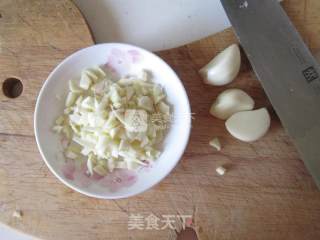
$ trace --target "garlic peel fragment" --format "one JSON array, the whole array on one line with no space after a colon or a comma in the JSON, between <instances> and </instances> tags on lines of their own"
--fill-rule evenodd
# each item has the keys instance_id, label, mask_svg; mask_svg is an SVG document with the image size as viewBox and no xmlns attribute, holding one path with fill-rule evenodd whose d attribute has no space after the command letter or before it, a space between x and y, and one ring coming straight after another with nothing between
<instances>
[{"instance_id":1,"label":"garlic peel fragment","mask_svg":"<svg viewBox=\"0 0 320 240\"><path fill-rule=\"evenodd\" d=\"M252 142L257 140L264 136L267 132L270 127L270 116L266 108L261 108L261 109L250 111L245 111L236 113L227 120L225 124L227 129L231 135L240 140L246 142Z\"/></svg>"},{"instance_id":2,"label":"garlic peel fragment","mask_svg":"<svg viewBox=\"0 0 320 240\"><path fill-rule=\"evenodd\" d=\"M254 107L254 101L247 93L242 90L238 89L228 89L219 94L217 98L210 108L210 114L222 120L225 120L232 116L233 114L241 111L245 111L252 110Z\"/></svg>"},{"instance_id":3,"label":"garlic peel fragment","mask_svg":"<svg viewBox=\"0 0 320 240\"><path fill-rule=\"evenodd\" d=\"M210 85L219 86L225 85L233 81L239 72L241 63L241 58L239 46L237 44L233 44L227 48L220 53L214 58L205 66L199 71L199 72L203 79L205 83Z\"/></svg>"}]
</instances>

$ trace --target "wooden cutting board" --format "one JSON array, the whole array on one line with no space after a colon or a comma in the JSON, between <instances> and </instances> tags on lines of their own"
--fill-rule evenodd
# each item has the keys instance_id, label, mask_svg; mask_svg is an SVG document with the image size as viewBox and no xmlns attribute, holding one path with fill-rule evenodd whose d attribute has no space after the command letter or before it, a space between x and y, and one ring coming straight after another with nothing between
<instances>
[{"instance_id":1,"label":"wooden cutting board","mask_svg":"<svg viewBox=\"0 0 320 240\"><path fill-rule=\"evenodd\" d=\"M0 91L0 221L14 228L44 239L73 239L77 240L100 239L175 239L176 232L172 229L158 230L128 230L128 220L134 215L150 216L154 214L163 220L163 215L185 214L193 216L192 226L197 230L199 239L320 239L320 193L303 164L280 123L244 56L241 72L237 80L227 87L236 87L245 90L255 99L257 107L267 106L272 114L272 126L270 132L260 141L250 144L237 141L226 132L223 122L210 116L208 110L213 100L225 87L211 87L203 84L197 71L221 50L237 40L230 29L201 41L175 49L157 53L174 68L184 83L190 99L194 119L189 145L180 163L168 177L154 188L138 196L121 200L99 200L87 197L71 190L58 181L49 171L42 160L36 146L33 130L33 113L37 95L49 72L66 56L79 49L94 44L91 35L81 14L69 0L1 0L0 7L0 85L8 78L15 77L22 81L23 89L21 96L13 99L5 96ZM312 50L320 50L320 2L316 0L286 0L284 7ZM214 136L220 136L223 146L222 152L217 152L209 146L208 141ZM214 169L224 163L229 168L225 176L218 176ZM13 218L12 214L16 208L23 211L22 219ZM176 220L176 225L179 230L179 224Z\"/></svg>"}]
</instances>

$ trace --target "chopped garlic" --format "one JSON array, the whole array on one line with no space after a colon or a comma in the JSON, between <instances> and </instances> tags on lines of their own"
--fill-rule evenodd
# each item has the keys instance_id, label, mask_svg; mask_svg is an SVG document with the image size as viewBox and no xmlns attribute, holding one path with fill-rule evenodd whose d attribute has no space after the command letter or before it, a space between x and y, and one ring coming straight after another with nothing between
<instances>
[{"instance_id":1,"label":"chopped garlic","mask_svg":"<svg viewBox=\"0 0 320 240\"><path fill-rule=\"evenodd\" d=\"M142 80L146 82L150 79L149 75L150 73L148 71L144 70L142 70L142 74L141 79Z\"/></svg>"},{"instance_id":2,"label":"chopped garlic","mask_svg":"<svg viewBox=\"0 0 320 240\"><path fill-rule=\"evenodd\" d=\"M107 171L106 168L101 165L98 165L94 167L93 170L93 171L102 176L103 176L107 175Z\"/></svg>"},{"instance_id":3,"label":"chopped garlic","mask_svg":"<svg viewBox=\"0 0 320 240\"><path fill-rule=\"evenodd\" d=\"M146 96L141 96L138 100L138 106L145 110L150 111L148 112L152 112L154 110L153 103L153 102L150 97Z\"/></svg>"},{"instance_id":4,"label":"chopped garlic","mask_svg":"<svg viewBox=\"0 0 320 240\"><path fill-rule=\"evenodd\" d=\"M84 90L88 90L90 87L92 83L92 80L89 75L85 72L83 72L81 76L80 84L79 84L81 88L86 89Z\"/></svg>"},{"instance_id":5,"label":"chopped garlic","mask_svg":"<svg viewBox=\"0 0 320 240\"><path fill-rule=\"evenodd\" d=\"M90 154L87 160L87 167L89 175L93 175L93 169L96 162L92 154Z\"/></svg>"},{"instance_id":6,"label":"chopped garlic","mask_svg":"<svg viewBox=\"0 0 320 240\"><path fill-rule=\"evenodd\" d=\"M63 127L58 125L56 126L54 126L52 130L57 133L61 133L63 129Z\"/></svg>"},{"instance_id":7,"label":"chopped garlic","mask_svg":"<svg viewBox=\"0 0 320 240\"><path fill-rule=\"evenodd\" d=\"M217 168L216 171L220 176L221 174L221 176L225 174L226 170L227 169L222 166L221 166Z\"/></svg>"},{"instance_id":8,"label":"chopped garlic","mask_svg":"<svg viewBox=\"0 0 320 240\"><path fill-rule=\"evenodd\" d=\"M16 218L21 219L23 215L23 212L20 210L15 210L12 215L15 219Z\"/></svg>"},{"instance_id":9,"label":"chopped garlic","mask_svg":"<svg viewBox=\"0 0 320 240\"><path fill-rule=\"evenodd\" d=\"M79 156L77 154L70 150L69 150L65 152L65 156L70 159L75 159Z\"/></svg>"},{"instance_id":10,"label":"chopped garlic","mask_svg":"<svg viewBox=\"0 0 320 240\"><path fill-rule=\"evenodd\" d=\"M57 118L55 122L58 126L59 125L63 124L64 120L64 118L65 117L61 116Z\"/></svg>"},{"instance_id":11,"label":"chopped garlic","mask_svg":"<svg viewBox=\"0 0 320 240\"><path fill-rule=\"evenodd\" d=\"M170 106L166 101L166 94L161 86L150 81L150 74L144 70L139 76L132 76L123 78L117 81L109 76L99 67L83 70L79 82L73 80L69 82L69 92L66 101L66 107L62 115L56 121L53 130L58 133L64 135L67 140L64 152L65 157L70 160L79 161L86 161L88 174L92 175L96 173L103 176L117 168L135 169L139 166L143 166L157 159L161 153L157 148L159 143L163 140L165 130L156 128L157 127L150 123L152 114L160 114L169 115L171 111Z\"/></svg>"},{"instance_id":12,"label":"chopped garlic","mask_svg":"<svg viewBox=\"0 0 320 240\"><path fill-rule=\"evenodd\" d=\"M70 80L69 83L69 90L72 92L76 93L80 93L84 90L80 88L74 81Z\"/></svg>"},{"instance_id":13,"label":"chopped garlic","mask_svg":"<svg viewBox=\"0 0 320 240\"><path fill-rule=\"evenodd\" d=\"M216 137L212 139L209 143L209 145L215 148L219 151L220 151L222 147L221 148L221 144L219 138Z\"/></svg>"},{"instance_id":14,"label":"chopped garlic","mask_svg":"<svg viewBox=\"0 0 320 240\"><path fill-rule=\"evenodd\" d=\"M75 102L77 97L77 94L73 92L69 92L68 97L67 95L65 106L68 107L72 106Z\"/></svg>"}]
</instances>

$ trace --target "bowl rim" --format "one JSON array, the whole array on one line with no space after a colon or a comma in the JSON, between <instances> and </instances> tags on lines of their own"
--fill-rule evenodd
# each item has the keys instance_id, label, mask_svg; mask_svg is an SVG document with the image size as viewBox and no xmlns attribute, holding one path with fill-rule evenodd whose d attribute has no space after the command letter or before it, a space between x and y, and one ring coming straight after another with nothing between
<instances>
[{"instance_id":1,"label":"bowl rim","mask_svg":"<svg viewBox=\"0 0 320 240\"><path fill-rule=\"evenodd\" d=\"M190 102L185 88L181 80L172 67L156 54L150 51L137 46L130 44L113 42L111 43L101 43L92 45L78 50L74 52L65 58L59 63L55 67L50 73L45 81L42 86L37 97L34 113L34 127L35 137L38 149L43 160L52 173L56 177L64 184L73 190L80 193L90 197L101 199L120 199L132 197L142 193L152 188L158 184L171 173L181 159L185 151L189 141L191 132L191 111ZM60 67L70 60L78 55L83 51L93 48L98 48L102 46L106 46L109 45L115 45L125 47L131 47L143 52L146 52L156 58L161 62L166 65L179 82L185 102L187 103L185 107L188 115L188 126L186 126L187 135L185 139L178 144L183 145L183 146L178 154L175 162L166 173L161 176L158 180L136 192L132 193L122 194L118 196L106 196L102 194L95 194L73 185L61 177L47 159L42 148L39 138L40 132L39 134L38 124L39 106L41 101L44 96L44 92L50 80Z\"/></svg>"}]
</instances>

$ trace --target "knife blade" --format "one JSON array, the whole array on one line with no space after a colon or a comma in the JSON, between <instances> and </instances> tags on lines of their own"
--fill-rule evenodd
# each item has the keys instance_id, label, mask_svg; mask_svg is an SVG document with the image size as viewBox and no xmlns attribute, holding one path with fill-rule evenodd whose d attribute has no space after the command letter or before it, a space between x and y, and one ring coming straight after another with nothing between
<instances>
[{"instance_id":1,"label":"knife blade","mask_svg":"<svg viewBox=\"0 0 320 240\"><path fill-rule=\"evenodd\" d=\"M291 137L297 149L307 168L313 177L319 189L320 187L320 80L319 74L320 72L320 67L314 58L298 32L277 0L220 0L223 6L238 38L252 65L253 69L261 83L269 99L287 132Z\"/></svg>"}]
</instances>

